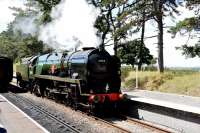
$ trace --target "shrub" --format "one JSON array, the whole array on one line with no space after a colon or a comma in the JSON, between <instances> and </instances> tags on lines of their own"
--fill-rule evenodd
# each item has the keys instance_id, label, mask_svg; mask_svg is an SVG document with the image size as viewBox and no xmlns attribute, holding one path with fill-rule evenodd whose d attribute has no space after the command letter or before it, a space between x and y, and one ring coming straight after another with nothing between
<instances>
[{"instance_id":1,"label":"shrub","mask_svg":"<svg viewBox=\"0 0 200 133\"><path fill-rule=\"evenodd\" d=\"M129 76L129 72L130 72L134 69L131 67L122 67L121 70L121 80L124 81L125 81L125 78Z\"/></svg>"},{"instance_id":2,"label":"shrub","mask_svg":"<svg viewBox=\"0 0 200 133\"><path fill-rule=\"evenodd\" d=\"M129 89L130 89L133 88L131 89L135 88L136 84L136 80L134 79L129 79L129 80L125 82L125 87Z\"/></svg>"}]
</instances>

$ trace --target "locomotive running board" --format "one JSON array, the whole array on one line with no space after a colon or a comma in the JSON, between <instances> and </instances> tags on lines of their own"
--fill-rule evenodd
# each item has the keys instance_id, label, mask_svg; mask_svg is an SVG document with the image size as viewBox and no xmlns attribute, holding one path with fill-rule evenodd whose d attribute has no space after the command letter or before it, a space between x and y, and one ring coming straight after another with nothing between
<instances>
[{"instance_id":1,"label":"locomotive running board","mask_svg":"<svg viewBox=\"0 0 200 133\"><path fill-rule=\"evenodd\" d=\"M75 84L77 84L80 92L80 95L85 96L90 96L90 94L88 94L82 93L80 82L82 80L78 79L74 79L68 78L64 77L66 78L54 76L48 75L38 75L36 74L32 77L36 78L49 80L56 81L65 82Z\"/></svg>"},{"instance_id":2,"label":"locomotive running board","mask_svg":"<svg viewBox=\"0 0 200 133\"><path fill-rule=\"evenodd\" d=\"M80 84L80 80L78 79L64 78L55 76L45 75L34 75L35 78L45 79L50 80L64 82L72 83L76 84Z\"/></svg>"}]
</instances>

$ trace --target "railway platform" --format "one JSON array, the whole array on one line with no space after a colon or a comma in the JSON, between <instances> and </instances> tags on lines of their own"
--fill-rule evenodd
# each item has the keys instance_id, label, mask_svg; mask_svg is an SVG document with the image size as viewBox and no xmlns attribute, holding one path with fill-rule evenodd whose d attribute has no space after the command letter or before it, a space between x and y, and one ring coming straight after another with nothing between
<instances>
[{"instance_id":1,"label":"railway platform","mask_svg":"<svg viewBox=\"0 0 200 133\"><path fill-rule=\"evenodd\" d=\"M182 95L173 94L158 92L143 90L134 90L136 91L128 92L123 92L127 94L128 94L129 98L134 101L150 104L159 106L173 109L180 110L186 112L192 113L200 115L200 99L199 97L195 97Z\"/></svg>"},{"instance_id":2,"label":"railway platform","mask_svg":"<svg viewBox=\"0 0 200 133\"><path fill-rule=\"evenodd\" d=\"M23 112L17 107L10 102L0 94L0 124L2 129L6 129L6 132L9 133L34 133L32 132L39 133L49 133L46 129L41 126L35 121Z\"/></svg>"},{"instance_id":3,"label":"railway platform","mask_svg":"<svg viewBox=\"0 0 200 133\"><path fill-rule=\"evenodd\" d=\"M130 116L133 116L143 120L148 121L155 124L164 125L179 132L184 133L199 133L200 129L200 98L198 97L194 97L182 95L172 94L167 93L157 92L142 90L134 90L136 91L129 92L125 92L128 96L130 100L129 108L130 106L129 112Z\"/></svg>"}]
</instances>

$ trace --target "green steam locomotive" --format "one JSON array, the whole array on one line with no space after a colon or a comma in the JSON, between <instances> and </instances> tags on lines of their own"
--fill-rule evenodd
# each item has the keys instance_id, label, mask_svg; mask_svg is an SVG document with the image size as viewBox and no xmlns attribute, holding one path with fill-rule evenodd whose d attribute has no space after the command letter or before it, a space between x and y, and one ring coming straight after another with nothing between
<instances>
[{"instance_id":1,"label":"green steam locomotive","mask_svg":"<svg viewBox=\"0 0 200 133\"><path fill-rule=\"evenodd\" d=\"M111 56L106 50L102 50L94 48L83 48L83 50L70 53L63 53L57 52L49 53L44 55L34 56L27 58L22 59L21 64L16 67L17 73L16 71L18 85L24 88L28 88L29 91L39 96L44 96L55 99L59 99L71 105L76 108L80 106L93 110L101 106L101 107L113 105L115 106L121 102L125 99L125 95L122 94L120 89L121 85L121 81L120 77L121 73L120 68L120 62L119 58L115 56Z\"/></svg>"}]
</instances>

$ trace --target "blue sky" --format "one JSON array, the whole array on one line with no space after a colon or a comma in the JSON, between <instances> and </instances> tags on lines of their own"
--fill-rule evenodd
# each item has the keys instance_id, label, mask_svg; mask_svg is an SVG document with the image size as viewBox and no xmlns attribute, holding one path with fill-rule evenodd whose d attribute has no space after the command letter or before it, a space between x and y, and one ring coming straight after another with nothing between
<instances>
[{"instance_id":1,"label":"blue sky","mask_svg":"<svg viewBox=\"0 0 200 133\"><path fill-rule=\"evenodd\" d=\"M182 57L181 51L179 51L175 50L175 47L178 46L185 44L186 40L187 40L187 36L183 36L177 35L178 36L174 39L171 38L171 35L165 32L164 37L164 58L165 66L170 67L200 67L200 58L186 59L183 55ZM14 6L19 7L23 6L23 1L25 0L0 0L0 13L1 11L0 20L0 32L7 29L6 28L7 24L13 20L14 18L15 17L11 14L14 13L7 7L12 6L10 7ZM150 50L152 55L157 56L157 45L155 44L157 41L156 37L145 41L145 43ZM182 20L187 17L189 17L193 15L193 11L189 11L182 7L180 7L179 10L181 13L181 15L180 16L176 16L176 20ZM156 35L156 28L154 27L158 26L153 22L152 21L148 23L147 27L146 31L147 30L146 36L149 36ZM171 18L167 17L164 21L167 26L170 26L175 24L176 23L172 21ZM191 40L189 41L190 45L192 45L198 40ZM113 47L108 48L108 49L110 53L113 53L112 48Z\"/></svg>"}]
</instances>

